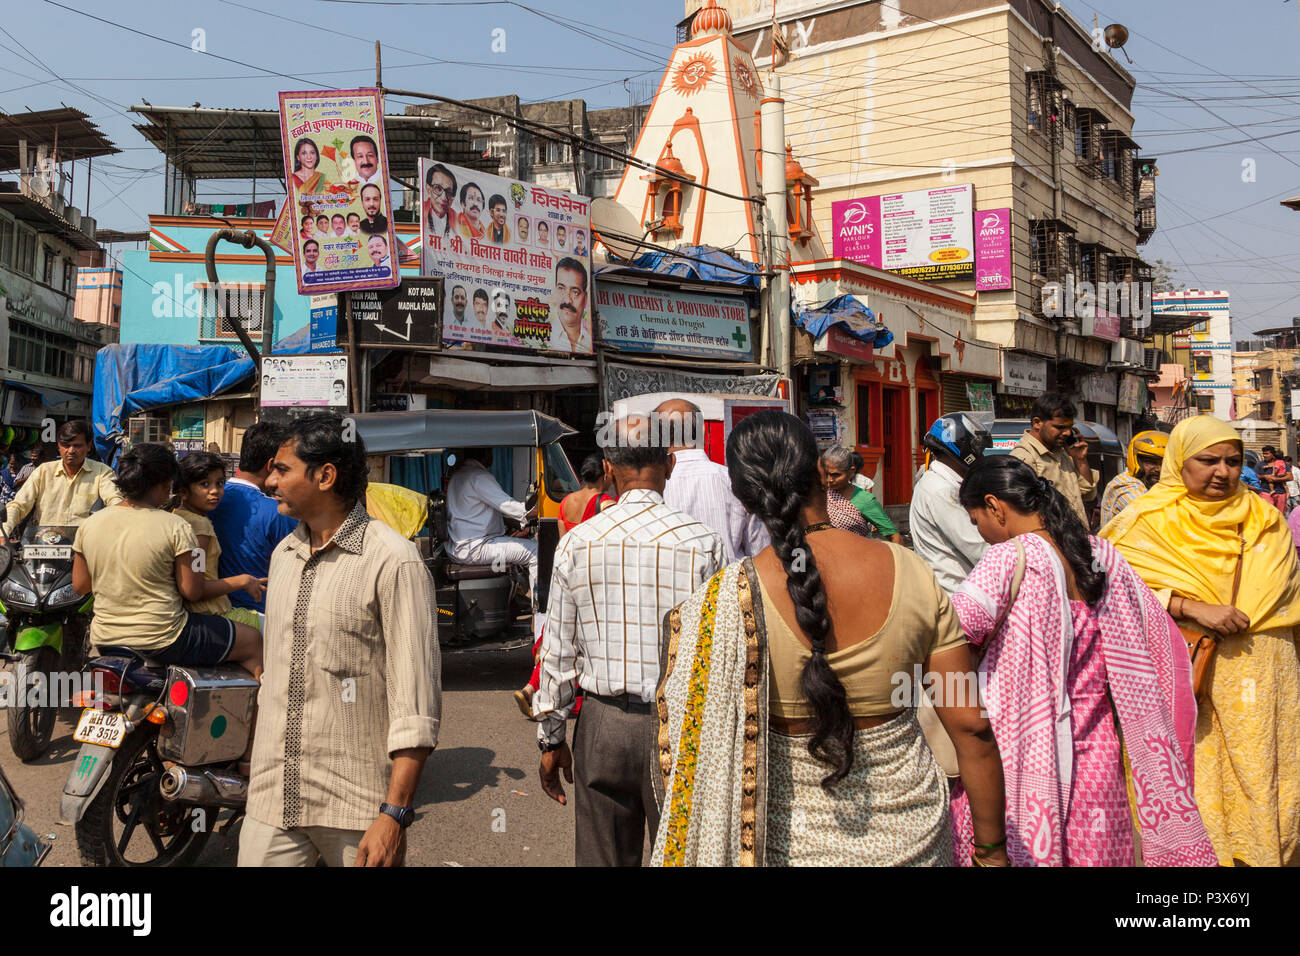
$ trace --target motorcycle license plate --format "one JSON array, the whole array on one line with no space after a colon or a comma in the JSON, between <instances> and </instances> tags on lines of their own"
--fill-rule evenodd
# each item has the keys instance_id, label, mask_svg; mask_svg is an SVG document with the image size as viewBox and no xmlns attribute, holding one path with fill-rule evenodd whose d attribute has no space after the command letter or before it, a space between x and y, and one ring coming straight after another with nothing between
<instances>
[{"instance_id":1,"label":"motorcycle license plate","mask_svg":"<svg viewBox=\"0 0 1300 956\"><path fill-rule=\"evenodd\" d=\"M75 741L105 746L114 749L119 748L127 732L125 717L121 714L99 711L93 708L88 708L83 711L73 736Z\"/></svg>"},{"instance_id":2,"label":"motorcycle license plate","mask_svg":"<svg viewBox=\"0 0 1300 956\"><path fill-rule=\"evenodd\" d=\"M37 560L71 560L73 552L70 544L60 546L24 546L22 556L24 561Z\"/></svg>"}]
</instances>

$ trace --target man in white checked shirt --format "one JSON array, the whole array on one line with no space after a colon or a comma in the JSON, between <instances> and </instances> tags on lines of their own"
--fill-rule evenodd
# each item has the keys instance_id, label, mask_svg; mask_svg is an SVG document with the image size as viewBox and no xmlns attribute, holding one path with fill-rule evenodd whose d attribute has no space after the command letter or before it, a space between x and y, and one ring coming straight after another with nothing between
<instances>
[{"instance_id":1,"label":"man in white checked shirt","mask_svg":"<svg viewBox=\"0 0 1300 956\"><path fill-rule=\"evenodd\" d=\"M664 504L662 495L671 467L666 446L649 444L657 438L647 417L631 416L616 423L614 442L605 446L605 466L619 493L618 501L565 534L557 551L550 590L549 611L541 652L540 686L532 700L542 754L539 772L544 792L562 804L567 803L559 772L575 787L575 861L578 866L640 866L647 827L653 839L659 815L651 784L655 723L652 703L659 677L659 646L663 617L724 565L724 545L719 535L685 514ZM565 739L565 721L579 686L585 698L575 729L572 753Z\"/></svg>"},{"instance_id":2,"label":"man in white checked shirt","mask_svg":"<svg viewBox=\"0 0 1300 956\"><path fill-rule=\"evenodd\" d=\"M661 430L666 424L674 441L670 449L674 464L664 492L664 503L693 517L722 536L727 563L755 555L771 543L770 536L760 520L747 512L731 490L730 477L725 467L709 459L701 446L703 441L703 417L700 408L685 399L672 399L661 403L655 410Z\"/></svg>"}]
</instances>

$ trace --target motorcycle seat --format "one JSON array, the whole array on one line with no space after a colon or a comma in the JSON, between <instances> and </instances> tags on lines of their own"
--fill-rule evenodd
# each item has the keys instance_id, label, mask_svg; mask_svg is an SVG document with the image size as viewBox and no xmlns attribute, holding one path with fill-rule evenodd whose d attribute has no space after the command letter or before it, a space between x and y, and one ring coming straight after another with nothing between
<instances>
[{"instance_id":1,"label":"motorcycle seat","mask_svg":"<svg viewBox=\"0 0 1300 956\"><path fill-rule=\"evenodd\" d=\"M488 579L505 576L505 572L495 570L491 565L470 565L451 562L446 562L441 567L442 572L448 580L453 581Z\"/></svg>"},{"instance_id":2,"label":"motorcycle seat","mask_svg":"<svg viewBox=\"0 0 1300 956\"><path fill-rule=\"evenodd\" d=\"M117 646L100 646L97 650L100 655L90 661L91 666L109 668L139 689L151 693L160 693L166 684L167 665L151 661L136 649Z\"/></svg>"}]
</instances>

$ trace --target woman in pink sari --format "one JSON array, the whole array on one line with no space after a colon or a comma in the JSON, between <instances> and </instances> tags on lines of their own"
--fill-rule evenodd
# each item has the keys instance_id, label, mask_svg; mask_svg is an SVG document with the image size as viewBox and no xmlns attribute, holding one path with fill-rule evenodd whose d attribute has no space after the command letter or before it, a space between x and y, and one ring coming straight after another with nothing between
<instances>
[{"instance_id":1,"label":"woman in pink sari","mask_svg":"<svg viewBox=\"0 0 1300 956\"><path fill-rule=\"evenodd\" d=\"M963 482L959 499L991 547L952 598L968 640L987 649L979 668L982 693L1003 761L1006 790L1008 855L1015 866L1131 866L1135 861L1132 821L1126 790L1121 734L1132 765L1144 864L1151 866L1218 864L1193 797L1192 766L1196 712L1185 645L1164 608L1109 542L1089 536L1062 496L1022 462L1002 456L984 459ZM956 844L971 838L967 796L957 784L952 801Z\"/></svg>"}]
</instances>

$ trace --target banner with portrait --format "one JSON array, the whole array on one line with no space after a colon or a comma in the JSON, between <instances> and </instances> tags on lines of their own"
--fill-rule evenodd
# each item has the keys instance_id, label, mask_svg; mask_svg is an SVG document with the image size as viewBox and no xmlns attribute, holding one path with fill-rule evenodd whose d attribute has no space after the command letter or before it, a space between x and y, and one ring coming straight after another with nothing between
<instances>
[{"instance_id":1,"label":"banner with portrait","mask_svg":"<svg viewBox=\"0 0 1300 956\"><path fill-rule=\"evenodd\" d=\"M592 354L590 200L585 197L422 158L420 165L421 204L422 274L445 278L444 340L584 354Z\"/></svg>"},{"instance_id":2,"label":"banner with portrait","mask_svg":"<svg viewBox=\"0 0 1300 956\"><path fill-rule=\"evenodd\" d=\"M290 226L299 293L306 295L374 288L392 288L400 283L400 253L395 234L380 94L376 89L282 92L279 97L288 196L285 205Z\"/></svg>"}]
</instances>

